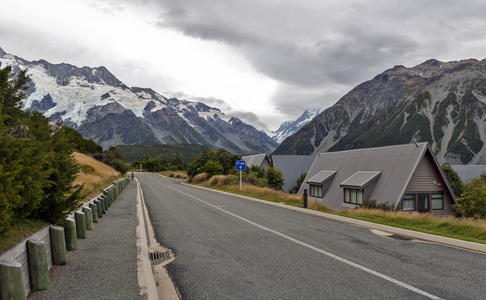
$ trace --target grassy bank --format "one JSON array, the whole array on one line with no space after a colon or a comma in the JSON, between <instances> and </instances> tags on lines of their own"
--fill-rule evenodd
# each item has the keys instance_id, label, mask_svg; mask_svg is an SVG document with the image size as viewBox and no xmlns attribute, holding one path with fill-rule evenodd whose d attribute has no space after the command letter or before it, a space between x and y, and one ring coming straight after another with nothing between
<instances>
[{"instance_id":1,"label":"grassy bank","mask_svg":"<svg viewBox=\"0 0 486 300\"><path fill-rule=\"evenodd\" d=\"M83 203L87 202L101 193L103 189L112 184L116 180L122 177L120 173L111 167L102 163L99 161L89 156L76 152L72 154L81 167L80 171L77 175L77 177L73 184L78 185L84 184L83 192L84 194Z\"/></svg>"},{"instance_id":2,"label":"grassy bank","mask_svg":"<svg viewBox=\"0 0 486 300\"><path fill-rule=\"evenodd\" d=\"M78 185L84 184L83 192L84 196L80 204L85 203L101 193L103 189L109 186L116 180L121 177L120 173L114 169L86 155L79 153L73 153L73 156L81 167L76 179L73 184ZM0 253L8 249L37 231L50 224L40 220L23 220L13 225L11 229L0 239Z\"/></svg>"},{"instance_id":3,"label":"grassy bank","mask_svg":"<svg viewBox=\"0 0 486 300\"><path fill-rule=\"evenodd\" d=\"M478 220L463 218L457 218L453 216L443 217L439 217L428 214L401 212L388 212L380 210L360 209L355 209L338 212L334 212L325 206L309 201L308 208L324 212L371 222L411 230L468 241L486 244L486 220ZM222 177L219 179L215 179L198 182L192 182L192 184L214 189L264 200L302 207L303 203L301 197L295 195L273 190L268 188L260 188L247 184L243 184L243 188L241 192L239 185L235 183L227 184L220 184L226 180Z\"/></svg>"}]
</instances>

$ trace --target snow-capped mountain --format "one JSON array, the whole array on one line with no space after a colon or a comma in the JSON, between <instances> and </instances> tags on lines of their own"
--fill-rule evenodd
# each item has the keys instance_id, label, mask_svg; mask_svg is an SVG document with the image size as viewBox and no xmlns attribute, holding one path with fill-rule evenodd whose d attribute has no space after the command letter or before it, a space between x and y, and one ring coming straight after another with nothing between
<instances>
[{"instance_id":1,"label":"snow-capped mountain","mask_svg":"<svg viewBox=\"0 0 486 300\"><path fill-rule=\"evenodd\" d=\"M248 154L274 151L277 145L269 136L235 117L226 115L217 108L210 107L200 102L192 102L173 98L169 99L148 88L127 87L104 67L91 68L87 67L80 68L67 64L52 64L43 60L30 62L5 52L0 47L0 62L2 66L11 65L15 71L28 68L28 74L31 79L29 88L26 92L27 96L23 104L24 109L38 110L55 121L61 119L63 123L76 129L86 138L90 138L106 148L112 145L135 144L163 144L180 143L201 144L213 149L222 148L237 154Z\"/></svg>"},{"instance_id":2,"label":"snow-capped mountain","mask_svg":"<svg viewBox=\"0 0 486 300\"><path fill-rule=\"evenodd\" d=\"M277 130L273 132L271 136L273 140L280 144L288 137L292 135L298 131L302 127L309 123L313 119L322 112L322 109L314 109L312 110L307 110L297 119L293 121L289 121L283 122Z\"/></svg>"}]
</instances>

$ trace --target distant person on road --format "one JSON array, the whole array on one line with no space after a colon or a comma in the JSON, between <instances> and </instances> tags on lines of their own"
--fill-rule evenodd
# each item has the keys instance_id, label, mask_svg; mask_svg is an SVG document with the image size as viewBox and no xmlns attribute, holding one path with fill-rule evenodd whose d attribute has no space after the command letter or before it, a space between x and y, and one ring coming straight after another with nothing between
<instances>
[{"instance_id":1,"label":"distant person on road","mask_svg":"<svg viewBox=\"0 0 486 300\"><path fill-rule=\"evenodd\" d=\"M134 177L134 173L132 172L131 171L131 176L133 182Z\"/></svg>"}]
</instances>

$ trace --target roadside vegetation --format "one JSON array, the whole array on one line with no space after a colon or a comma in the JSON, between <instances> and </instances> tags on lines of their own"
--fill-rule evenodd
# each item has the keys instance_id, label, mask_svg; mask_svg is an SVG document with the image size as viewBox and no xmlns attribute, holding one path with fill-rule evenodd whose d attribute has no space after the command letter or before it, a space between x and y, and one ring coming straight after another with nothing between
<instances>
[{"instance_id":1,"label":"roadside vegetation","mask_svg":"<svg viewBox=\"0 0 486 300\"><path fill-rule=\"evenodd\" d=\"M53 124L39 112L21 109L29 79L25 70L15 74L10 66L4 68L0 68L0 253L48 224L64 225L67 215L79 206L88 197L95 194L97 189L101 192L103 185L108 186L115 177L128 170L122 154L112 147L105 151L93 141L85 139L76 131L59 123ZM78 156L73 154L75 150L112 165L117 171L105 178L87 179L101 172L97 166L83 161L77 161Z\"/></svg>"},{"instance_id":2,"label":"roadside vegetation","mask_svg":"<svg viewBox=\"0 0 486 300\"><path fill-rule=\"evenodd\" d=\"M416 212L412 213L400 211L393 211L390 205L378 205L372 201L367 201L362 208L336 212L319 203L308 202L308 208L319 211L400 228L485 244L486 244L486 220L483 211L486 207L486 173L478 179L465 184L461 182L459 178L449 165L445 164L443 167L452 187L456 193L461 193L458 198L457 215L453 216L442 217ZM243 173L243 186L240 192L239 175L233 168L228 175L210 175L204 172L188 177L187 182L204 187L279 203L295 206L302 207L303 203L301 196L290 193L286 193L278 189L278 185L271 188L266 177L268 171L252 168ZM295 186L300 186L306 174L302 174Z\"/></svg>"}]
</instances>

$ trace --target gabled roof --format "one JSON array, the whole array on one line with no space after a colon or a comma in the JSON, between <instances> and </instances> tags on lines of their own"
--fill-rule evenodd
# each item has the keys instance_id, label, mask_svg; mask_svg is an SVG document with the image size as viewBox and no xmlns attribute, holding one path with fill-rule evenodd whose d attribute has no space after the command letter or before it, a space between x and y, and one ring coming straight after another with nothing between
<instances>
[{"instance_id":1,"label":"gabled roof","mask_svg":"<svg viewBox=\"0 0 486 300\"><path fill-rule=\"evenodd\" d=\"M369 199L374 200L378 203L387 202L396 208L403 196L414 174L426 153L431 157L435 168L444 184L447 193L454 199L453 193L441 169L431 151L427 143L408 144L383 147L351 150L335 152L320 153L310 169L304 183L299 190L298 194L303 194L303 189L308 187L306 183L322 171L337 171L323 199L323 203L332 209L341 210L348 207L343 201L343 187L350 186L357 188L363 187L372 180L377 180Z\"/></svg>"},{"instance_id":2,"label":"gabled roof","mask_svg":"<svg viewBox=\"0 0 486 300\"><path fill-rule=\"evenodd\" d=\"M247 168L249 168L253 166L261 167L265 159L269 162L267 155L264 153L262 154L260 154L248 156L243 156L242 159L243 160L246 162Z\"/></svg>"},{"instance_id":3,"label":"gabled roof","mask_svg":"<svg viewBox=\"0 0 486 300\"><path fill-rule=\"evenodd\" d=\"M290 189L295 185L297 180L302 173L307 173L309 170L317 155L273 155L272 157L273 165L283 173L285 180L283 188L284 191L288 191Z\"/></svg>"}]
</instances>

